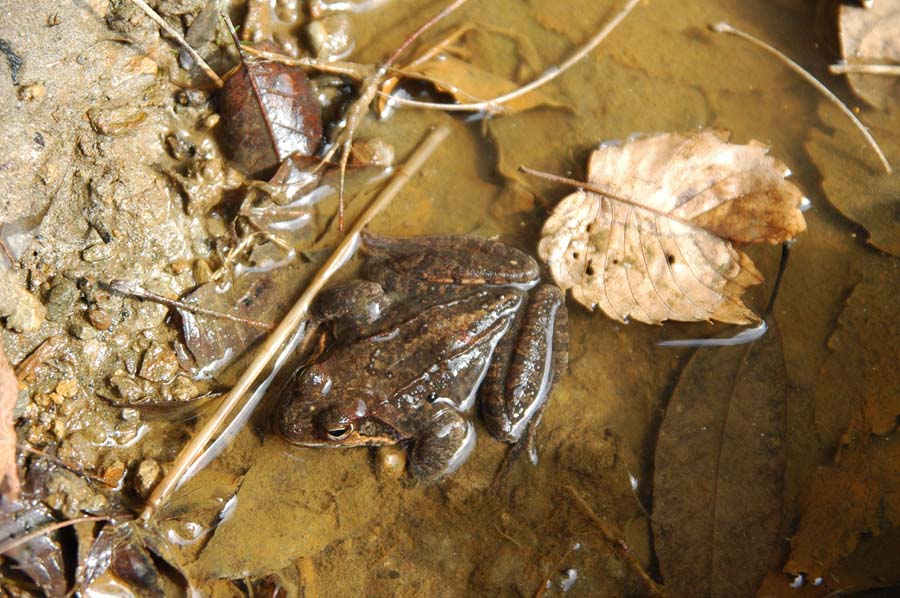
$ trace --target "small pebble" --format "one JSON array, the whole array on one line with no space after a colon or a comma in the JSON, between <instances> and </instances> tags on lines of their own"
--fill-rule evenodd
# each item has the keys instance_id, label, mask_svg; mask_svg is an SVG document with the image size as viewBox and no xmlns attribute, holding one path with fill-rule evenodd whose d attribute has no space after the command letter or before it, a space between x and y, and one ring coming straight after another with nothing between
<instances>
[{"instance_id":1,"label":"small pebble","mask_svg":"<svg viewBox=\"0 0 900 598\"><path fill-rule=\"evenodd\" d=\"M126 469L125 463L121 461L116 461L104 469L101 475L102 479L111 487L116 489L119 485L125 473Z\"/></svg>"},{"instance_id":2,"label":"small pebble","mask_svg":"<svg viewBox=\"0 0 900 598\"><path fill-rule=\"evenodd\" d=\"M87 248L82 251L82 259L88 262L94 263L104 261L110 259L113 253L111 245L104 243L98 243Z\"/></svg>"},{"instance_id":3,"label":"small pebble","mask_svg":"<svg viewBox=\"0 0 900 598\"><path fill-rule=\"evenodd\" d=\"M72 398L78 393L78 382L74 379L61 380L56 386L55 392L61 396L67 398Z\"/></svg>"},{"instance_id":4,"label":"small pebble","mask_svg":"<svg viewBox=\"0 0 900 598\"><path fill-rule=\"evenodd\" d=\"M213 277L213 274L208 262L204 259L200 258L194 263L193 272L193 278L198 285L202 285L212 281Z\"/></svg>"},{"instance_id":5,"label":"small pebble","mask_svg":"<svg viewBox=\"0 0 900 598\"><path fill-rule=\"evenodd\" d=\"M27 101L39 99L44 96L46 92L46 87L42 84L36 83L34 84L20 86L18 90L18 98L23 101Z\"/></svg>"},{"instance_id":6,"label":"small pebble","mask_svg":"<svg viewBox=\"0 0 900 598\"><path fill-rule=\"evenodd\" d=\"M153 382L171 382L180 369L176 353L169 348L154 344L145 352L138 375L146 380Z\"/></svg>"},{"instance_id":7,"label":"small pebble","mask_svg":"<svg viewBox=\"0 0 900 598\"><path fill-rule=\"evenodd\" d=\"M72 335L81 340L89 340L95 338L97 335L97 330L85 322L79 322L72 323L69 330Z\"/></svg>"},{"instance_id":8,"label":"small pebble","mask_svg":"<svg viewBox=\"0 0 900 598\"><path fill-rule=\"evenodd\" d=\"M377 450L375 463L377 476L382 479L398 479L403 473L406 466L406 451L401 447L393 445L379 447Z\"/></svg>"},{"instance_id":9,"label":"small pebble","mask_svg":"<svg viewBox=\"0 0 900 598\"><path fill-rule=\"evenodd\" d=\"M161 469L158 463L152 459L147 459L140 463L134 477L134 483L135 489L140 495L145 496L152 490L161 474Z\"/></svg>"},{"instance_id":10,"label":"small pebble","mask_svg":"<svg viewBox=\"0 0 900 598\"><path fill-rule=\"evenodd\" d=\"M220 116L216 113L212 113L205 117L202 122L201 127L205 129L210 130L217 126L221 120Z\"/></svg>"},{"instance_id":11,"label":"small pebble","mask_svg":"<svg viewBox=\"0 0 900 598\"><path fill-rule=\"evenodd\" d=\"M123 372L119 372L112 375L109 380L109 383L117 393L122 398L129 402L138 401L143 395L143 390L141 385L130 375Z\"/></svg>"},{"instance_id":12,"label":"small pebble","mask_svg":"<svg viewBox=\"0 0 900 598\"><path fill-rule=\"evenodd\" d=\"M111 316L107 310L96 307L87 312L87 317L92 326L98 330L104 331L109 329L112 323Z\"/></svg>"}]
</instances>

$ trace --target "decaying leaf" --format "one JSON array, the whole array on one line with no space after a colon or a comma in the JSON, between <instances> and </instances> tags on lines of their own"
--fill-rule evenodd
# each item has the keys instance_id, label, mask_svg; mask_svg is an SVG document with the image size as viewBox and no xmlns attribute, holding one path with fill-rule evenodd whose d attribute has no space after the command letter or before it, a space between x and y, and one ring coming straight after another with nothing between
<instances>
[{"instance_id":1,"label":"decaying leaf","mask_svg":"<svg viewBox=\"0 0 900 598\"><path fill-rule=\"evenodd\" d=\"M232 158L254 176L271 175L282 160L293 154L311 155L317 150L322 138L321 108L310 87L307 76L301 69L266 60L242 58L242 66L226 82L219 99L219 108L223 121L223 130ZM277 50L262 43L257 46L262 50Z\"/></svg>"},{"instance_id":2,"label":"decaying leaf","mask_svg":"<svg viewBox=\"0 0 900 598\"><path fill-rule=\"evenodd\" d=\"M668 406L658 437L655 456L653 525L656 550L665 584L680 596L752 596L764 578L777 551L780 526L785 448L786 375L780 336L774 324L768 334L751 344L727 347L700 348L683 370Z\"/></svg>"},{"instance_id":3,"label":"decaying leaf","mask_svg":"<svg viewBox=\"0 0 900 598\"><path fill-rule=\"evenodd\" d=\"M849 3L842 4L839 11L839 35L842 56L848 63L900 64L900 0L879 0L866 8ZM855 92L868 103L883 110L900 96L900 77L879 74L849 73L848 81Z\"/></svg>"},{"instance_id":4,"label":"decaying leaf","mask_svg":"<svg viewBox=\"0 0 900 598\"><path fill-rule=\"evenodd\" d=\"M49 596L64 596L67 586L63 550L53 533L40 535L6 553L5 556L14 560L19 568L26 574ZM0 496L0 541L18 537L56 521L49 509L37 500L10 500Z\"/></svg>"},{"instance_id":5,"label":"decaying leaf","mask_svg":"<svg viewBox=\"0 0 900 598\"><path fill-rule=\"evenodd\" d=\"M831 135L816 129L812 130L810 139L805 143L805 147L823 177L822 186L830 203L836 207L844 216L866 228L869 233L868 242L879 249L900 257L900 220L897 216L900 211L900 174L887 175L877 170L877 166L860 147L859 140L852 128L840 121L834 121ZM895 133L900 114L868 112L866 119L872 131L882 142L886 154L894 160L900 157L900 141Z\"/></svg>"},{"instance_id":6,"label":"decaying leaf","mask_svg":"<svg viewBox=\"0 0 900 598\"><path fill-rule=\"evenodd\" d=\"M179 310L182 319L185 344L193 357L196 366L204 376L214 376L220 370L242 355L245 351L266 334L265 330L234 322ZM277 284L273 273L243 275L227 292L219 292L215 283L208 283L198 288L185 299L189 302L244 318L257 318L267 321L276 321L282 315L296 288Z\"/></svg>"},{"instance_id":7,"label":"decaying leaf","mask_svg":"<svg viewBox=\"0 0 900 598\"><path fill-rule=\"evenodd\" d=\"M873 438L864 450L844 452L839 463L819 469L804 493L798 529L791 539L791 556L783 570L794 575L803 573L810 579L821 577L828 586L840 589L843 582L829 574L839 561L853 552L863 538L891 533L900 527L900 437ZM895 548L883 556L893 555L895 573L900 569L900 552Z\"/></svg>"},{"instance_id":8,"label":"decaying leaf","mask_svg":"<svg viewBox=\"0 0 900 598\"><path fill-rule=\"evenodd\" d=\"M666 320L699 321L712 319L739 324L753 323L759 319L740 299L745 289L763 280L750 258L731 244L758 242L780 243L792 239L806 227L800 208L803 197L799 188L785 179L790 169L768 154L768 148L757 142L741 145L728 143L727 131L706 129L687 135L669 133L634 139L621 143L605 143L591 154L587 171L590 190L580 190L563 199L544 225L538 254L547 262L554 280L563 290L571 289L575 299L592 309L598 305L608 316L624 321L632 318L650 324Z\"/></svg>"},{"instance_id":9,"label":"decaying leaf","mask_svg":"<svg viewBox=\"0 0 900 598\"><path fill-rule=\"evenodd\" d=\"M18 397L18 382L14 371L8 362L1 345L0 348L0 494L10 499L18 498L20 487L16 458L16 435L13 418L13 413Z\"/></svg>"},{"instance_id":10,"label":"decaying leaf","mask_svg":"<svg viewBox=\"0 0 900 598\"><path fill-rule=\"evenodd\" d=\"M381 114L389 104L388 95L403 79L420 79L433 85L436 90L448 94L456 101L462 103L480 102L502 96L517 89L520 84L479 66L461 56L472 54L464 45L467 35L481 31L471 23L457 29L430 48L420 53L400 70L403 75L387 78L381 88L383 95L378 101L378 109ZM563 103L552 99L541 90L528 93L503 105L508 113L520 112L540 106L565 107ZM494 31L501 34L512 37L508 32ZM523 56L529 56L537 52L526 52Z\"/></svg>"},{"instance_id":11,"label":"decaying leaf","mask_svg":"<svg viewBox=\"0 0 900 598\"><path fill-rule=\"evenodd\" d=\"M893 263L882 271L857 285L847 299L834 331L828 340L828 348L832 351L822 366L814 394L814 410L816 431L823 441L837 445L844 435L852 439L863 438L870 434L885 435L895 430L900 419L900 371L897 366L897 359L900 354L900 329L896 326L900 319L900 303L896 299L897 290L900 286L900 273Z\"/></svg>"}]
</instances>

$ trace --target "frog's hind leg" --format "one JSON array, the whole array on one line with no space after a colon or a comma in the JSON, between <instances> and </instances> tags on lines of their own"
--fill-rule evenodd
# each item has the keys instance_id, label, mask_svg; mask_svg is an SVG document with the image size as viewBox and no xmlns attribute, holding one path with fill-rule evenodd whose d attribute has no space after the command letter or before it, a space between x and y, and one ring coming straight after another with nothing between
<instances>
[{"instance_id":1,"label":"frog's hind leg","mask_svg":"<svg viewBox=\"0 0 900 598\"><path fill-rule=\"evenodd\" d=\"M511 330L498 347L480 393L481 410L486 427L493 437L511 443L518 443L532 435L555 384L567 364L568 348L567 316L563 294L556 286L544 285L534 291L524 316L517 321L517 329Z\"/></svg>"}]
</instances>

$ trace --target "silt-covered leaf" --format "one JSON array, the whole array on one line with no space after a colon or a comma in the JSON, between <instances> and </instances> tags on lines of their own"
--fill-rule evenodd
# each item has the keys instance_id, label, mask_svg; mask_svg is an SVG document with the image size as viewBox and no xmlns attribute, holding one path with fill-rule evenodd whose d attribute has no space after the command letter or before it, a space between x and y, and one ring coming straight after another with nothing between
<instances>
[{"instance_id":1,"label":"silt-covered leaf","mask_svg":"<svg viewBox=\"0 0 900 598\"><path fill-rule=\"evenodd\" d=\"M785 447L786 376L780 336L774 325L764 337L748 345L702 348L695 353L682 373L666 411L657 442L655 458L653 527L657 554L666 587L673 589L676 595L701 597L752 596L765 577L777 548L780 530Z\"/></svg>"},{"instance_id":2,"label":"silt-covered leaf","mask_svg":"<svg viewBox=\"0 0 900 598\"><path fill-rule=\"evenodd\" d=\"M602 146L590 156L587 179L591 189L578 191L564 198L544 225L538 254L547 262L555 282L564 290L571 289L575 299L592 309L598 305L611 318L656 323L668 320L695 321L714 320L742 324L759 321L755 314L742 303L741 296L747 287L761 283L762 277L748 256L733 246L732 242L785 242L806 228L800 208L803 197L797 186L785 180L790 171L783 163L768 155L768 148L754 141L746 145L727 143L728 132L706 129L687 136L671 132Z\"/></svg>"},{"instance_id":3,"label":"silt-covered leaf","mask_svg":"<svg viewBox=\"0 0 900 598\"><path fill-rule=\"evenodd\" d=\"M815 129L805 146L822 177L822 187L828 199L844 216L866 228L869 233L868 242L876 248L900 257L900 173L886 174L869 158L870 154L861 144L853 128L842 122L833 122L834 130L830 135ZM867 113L865 119L890 160L895 161L900 157L900 141L893 131L897 131L900 111L893 113Z\"/></svg>"},{"instance_id":4,"label":"silt-covered leaf","mask_svg":"<svg viewBox=\"0 0 900 598\"><path fill-rule=\"evenodd\" d=\"M825 584L836 589L841 589L842 580L829 574L842 559L853 553L864 539L895 533L900 526L900 438L874 438L864 449L844 452L839 462L821 468L816 472L803 497L799 525L791 540L791 556L783 570L794 575L803 573L810 579L823 578ZM900 553L894 541L894 548L880 555L894 560L894 572L900 570Z\"/></svg>"}]
</instances>

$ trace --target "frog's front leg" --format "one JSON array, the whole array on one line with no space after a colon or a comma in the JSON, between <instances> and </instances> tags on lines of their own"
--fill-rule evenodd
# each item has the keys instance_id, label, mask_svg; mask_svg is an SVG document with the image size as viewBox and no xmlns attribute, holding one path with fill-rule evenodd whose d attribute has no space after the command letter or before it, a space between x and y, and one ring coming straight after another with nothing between
<instances>
[{"instance_id":1,"label":"frog's front leg","mask_svg":"<svg viewBox=\"0 0 900 598\"><path fill-rule=\"evenodd\" d=\"M475 445L476 437L474 426L461 414L449 405L442 405L409 450L409 465L413 474L422 479L435 479L454 472L465 462Z\"/></svg>"},{"instance_id":2,"label":"frog's front leg","mask_svg":"<svg viewBox=\"0 0 900 598\"><path fill-rule=\"evenodd\" d=\"M534 290L525 314L516 322L516 328L509 331L497 348L480 393L480 400L483 419L490 434L497 439L513 443L520 441L526 430L534 428L558 378L566 366L568 352L567 313L564 304L564 295L556 286L544 285Z\"/></svg>"}]
</instances>

